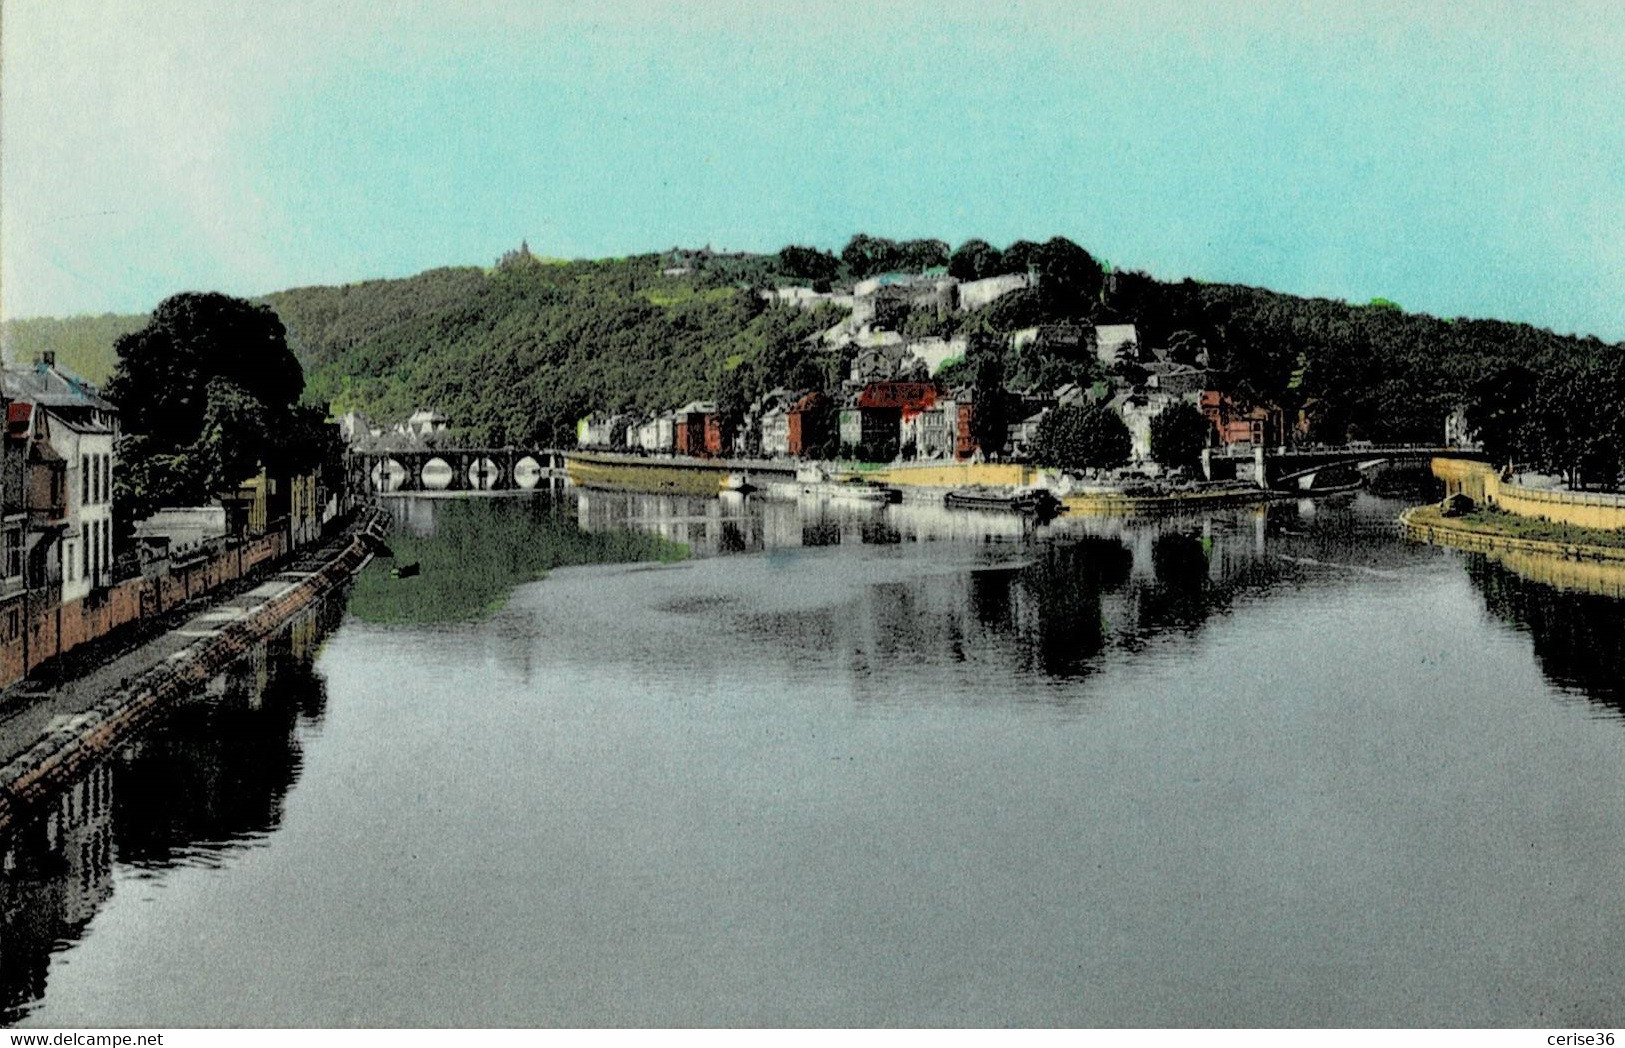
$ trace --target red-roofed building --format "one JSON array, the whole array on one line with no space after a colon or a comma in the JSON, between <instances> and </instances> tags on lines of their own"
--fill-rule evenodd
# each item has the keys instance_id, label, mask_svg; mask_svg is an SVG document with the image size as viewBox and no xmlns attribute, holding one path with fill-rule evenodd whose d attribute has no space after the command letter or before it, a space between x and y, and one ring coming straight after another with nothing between
<instances>
[{"instance_id":1,"label":"red-roofed building","mask_svg":"<svg viewBox=\"0 0 1625 1048\"><path fill-rule=\"evenodd\" d=\"M879 460L895 458L900 450L901 437L905 423L912 423L918 415L935 407L943 392L933 382L878 382L869 384L859 395L857 405L861 420L861 442L871 456Z\"/></svg>"},{"instance_id":2,"label":"red-roofed building","mask_svg":"<svg viewBox=\"0 0 1625 1048\"><path fill-rule=\"evenodd\" d=\"M1214 427L1214 442L1218 447L1241 446L1265 446L1279 442L1281 430L1279 413L1261 405L1244 409L1225 393L1209 390L1201 393L1200 409Z\"/></svg>"}]
</instances>

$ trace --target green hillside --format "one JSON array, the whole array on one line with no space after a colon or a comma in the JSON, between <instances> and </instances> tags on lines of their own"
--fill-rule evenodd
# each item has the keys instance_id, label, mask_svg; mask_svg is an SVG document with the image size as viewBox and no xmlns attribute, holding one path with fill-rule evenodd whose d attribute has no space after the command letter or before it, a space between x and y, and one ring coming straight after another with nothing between
<instances>
[{"instance_id":1,"label":"green hillside","mask_svg":"<svg viewBox=\"0 0 1625 1048\"><path fill-rule=\"evenodd\" d=\"M97 316L78 316L66 318L31 318L7 320L0 328L0 343L6 363L25 363L35 360L43 351L54 351L60 364L95 384L103 385L111 375L116 362L113 345L118 336L140 329L147 321L146 315L123 315L110 313Z\"/></svg>"},{"instance_id":2,"label":"green hillside","mask_svg":"<svg viewBox=\"0 0 1625 1048\"><path fill-rule=\"evenodd\" d=\"M480 443L570 442L577 418L596 411L663 411L695 399L716 399L735 410L773 386L833 389L854 352L830 350L815 336L845 316L833 307L814 312L767 305L752 288L788 283L827 286L894 269L945 268L961 280L1020 271L1040 274L1039 289L1015 292L974 314L908 315L901 327L911 334L968 335L972 353L952 369L959 380L1048 389L1067 381L1136 380L1133 361L1101 367L1088 346L1041 341L1016 351L1003 336L1017 329L1050 322L1137 325L1142 347L1168 347L1184 360L1208 359L1212 383L1245 403L1269 404L1310 440L1439 441L1444 415L1464 405L1492 451L1606 477L1625 449L1625 348L1503 321L1438 318L1404 311L1385 299L1359 305L1235 285L1161 281L1117 266L1108 273L1085 250L1062 239L997 248L975 240L951 252L939 241L899 242L859 235L839 254L792 246L774 255L674 252L592 261L542 260L522 248L492 266L433 269L409 278L287 290L264 297L281 318L306 373L306 401L337 413L356 408L388 423L426 406L446 413L463 438ZM105 316L9 322L5 329L8 357L24 361L45 347L89 379L103 380L111 370L115 337L140 325L140 317Z\"/></svg>"},{"instance_id":3,"label":"green hillside","mask_svg":"<svg viewBox=\"0 0 1625 1048\"><path fill-rule=\"evenodd\" d=\"M492 270L441 269L401 281L381 281L341 288L309 288L269 295L307 372L306 399L337 413L357 408L380 420L401 419L422 406L444 411L469 438L484 443L573 440L575 419L595 410L662 410L693 399L744 395L758 384L747 377L770 373L822 385L827 378L823 360L805 342L840 316L767 309L750 289L717 285L707 275L662 276L663 258L651 255L618 260L558 263L527 257L509 260Z\"/></svg>"}]
</instances>

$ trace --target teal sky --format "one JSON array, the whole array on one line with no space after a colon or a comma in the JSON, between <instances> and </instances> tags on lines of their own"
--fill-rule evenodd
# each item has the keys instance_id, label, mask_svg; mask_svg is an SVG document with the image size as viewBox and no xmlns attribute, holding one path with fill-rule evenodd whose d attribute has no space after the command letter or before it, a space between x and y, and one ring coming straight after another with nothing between
<instances>
[{"instance_id":1,"label":"teal sky","mask_svg":"<svg viewBox=\"0 0 1625 1048\"><path fill-rule=\"evenodd\" d=\"M1064 234L1120 266L1362 301L1379 295L1437 315L1500 316L1615 340L1625 338L1625 4L1024 3L989 11L977 3L504 4L455 0L391 3L6 0L0 49L0 310L7 316L150 310L165 294L196 288L243 294L490 262L524 237L538 254L587 258L683 245L766 251L794 241L838 249L852 233L1005 241Z\"/></svg>"}]
</instances>

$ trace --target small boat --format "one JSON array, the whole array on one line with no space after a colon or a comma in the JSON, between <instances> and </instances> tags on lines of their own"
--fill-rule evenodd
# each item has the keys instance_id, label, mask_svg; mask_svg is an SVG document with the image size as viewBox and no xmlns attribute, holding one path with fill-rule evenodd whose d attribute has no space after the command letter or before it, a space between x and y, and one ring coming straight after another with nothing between
<instances>
[{"instance_id":1,"label":"small boat","mask_svg":"<svg viewBox=\"0 0 1625 1048\"><path fill-rule=\"evenodd\" d=\"M1041 488L1016 490L980 487L954 489L945 496L945 503L948 507L1022 513L1044 518L1055 516L1063 509L1060 501L1049 491Z\"/></svg>"},{"instance_id":2,"label":"small boat","mask_svg":"<svg viewBox=\"0 0 1625 1048\"><path fill-rule=\"evenodd\" d=\"M414 561L406 564L399 565L391 569L391 577L397 579L403 579L420 575L421 567L419 562Z\"/></svg>"},{"instance_id":3,"label":"small boat","mask_svg":"<svg viewBox=\"0 0 1625 1048\"><path fill-rule=\"evenodd\" d=\"M719 482L721 491L745 494L756 491L758 487L750 481L748 474L734 472L726 475Z\"/></svg>"},{"instance_id":4,"label":"small boat","mask_svg":"<svg viewBox=\"0 0 1625 1048\"><path fill-rule=\"evenodd\" d=\"M896 489L866 481L858 477L838 482L831 479L829 473L818 465L803 466L796 474L801 495L867 503L888 503L901 501L901 492Z\"/></svg>"},{"instance_id":5,"label":"small boat","mask_svg":"<svg viewBox=\"0 0 1625 1048\"><path fill-rule=\"evenodd\" d=\"M842 483L829 482L807 486L807 493L836 500L881 504L899 501L901 493L893 489L875 484L856 480Z\"/></svg>"}]
</instances>

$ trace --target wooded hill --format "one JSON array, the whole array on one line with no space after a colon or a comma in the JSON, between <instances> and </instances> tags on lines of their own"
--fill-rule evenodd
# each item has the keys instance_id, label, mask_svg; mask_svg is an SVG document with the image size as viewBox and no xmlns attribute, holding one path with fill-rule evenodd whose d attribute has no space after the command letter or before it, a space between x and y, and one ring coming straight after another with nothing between
<instances>
[{"instance_id":1,"label":"wooded hill","mask_svg":"<svg viewBox=\"0 0 1625 1048\"><path fill-rule=\"evenodd\" d=\"M824 287L886 270L944 265L962 280L1022 270L1040 274L1038 289L1017 292L973 313L910 318L904 329L913 334L966 334L976 355L998 355L1010 382L1099 377L1092 352L1031 346L1015 352L1003 335L1043 322L1135 323L1144 347L1204 348L1223 385L1243 400L1278 405L1287 419L1305 418L1313 440L1438 441L1445 415L1464 404L1493 451L1561 470L1612 475L1625 449L1625 348L1502 321L1435 318L1380 301L1361 305L1234 285L1159 281L1134 271L1105 275L1085 251L1062 239L997 248L975 240L952 252L940 241L896 242L860 235L839 254L794 246L773 255L652 254L611 260L558 262L512 251L492 268L441 268L403 279L287 290L264 297L282 319L306 375L306 401L339 412L357 408L386 423L428 406L446 413L467 440L485 444L570 442L576 418L593 412L666 410L698 398L739 406L772 387L826 388L840 381L848 360L811 337L844 317L843 311L769 307L752 289L793 283ZM55 338L60 359L95 380L111 370L111 325L139 327L140 317L8 324L17 360ZM100 365L61 348L98 340L109 350Z\"/></svg>"},{"instance_id":2,"label":"wooded hill","mask_svg":"<svg viewBox=\"0 0 1625 1048\"><path fill-rule=\"evenodd\" d=\"M38 359L42 352L53 351L59 364L99 386L104 385L111 375L116 362L113 344L119 336L141 329L149 318L144 314L109 314L94 316L78 316L67 318L32 318L8 320L0 330L5 362L27 363Z\"/></svg>"}]
</instances>

